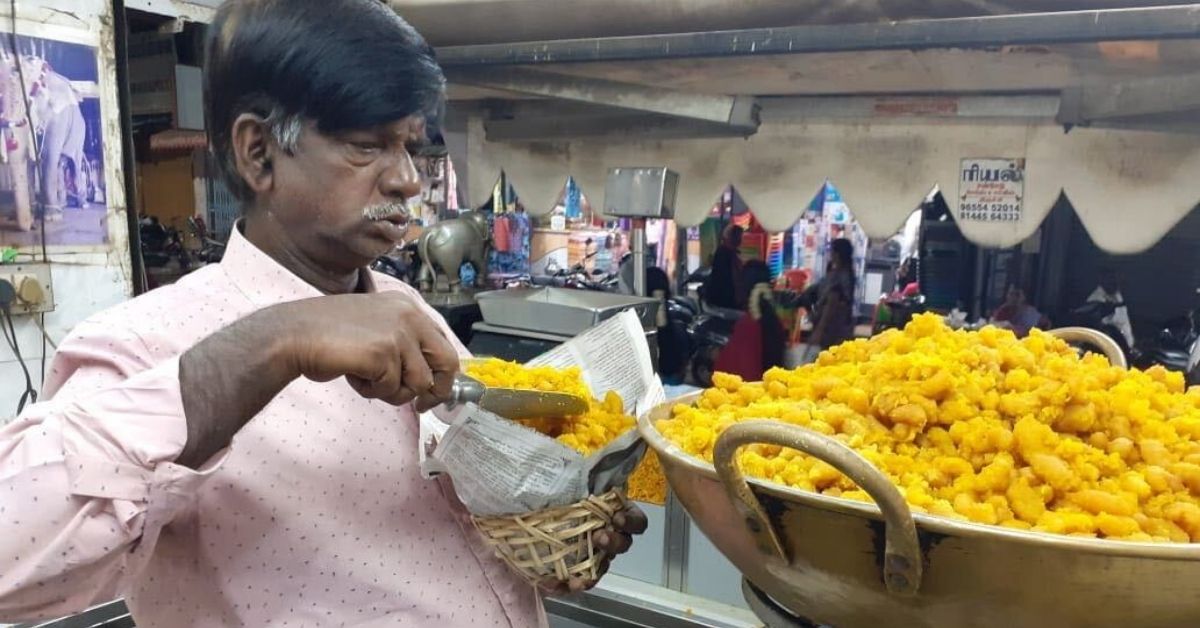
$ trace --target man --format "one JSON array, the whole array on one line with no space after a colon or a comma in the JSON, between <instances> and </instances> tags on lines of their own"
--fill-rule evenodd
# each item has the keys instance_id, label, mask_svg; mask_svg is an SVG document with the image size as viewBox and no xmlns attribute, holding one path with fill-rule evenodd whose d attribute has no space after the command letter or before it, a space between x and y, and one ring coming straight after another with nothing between
<instances>
[{"instance_id":1,"label":"man","mask_svg":"<svg viewBox=\"0 0 1200 628\"><path fill-rule=\"evenodd\" d=\"M443 100L444 80L429 48L415 31L377 0L237 0L220 7L210 30L206 63L206 108L214 155L245 212L222 262L83 322L61 346L46 383L47 398L0 433L0 621L55 616L124 594L138 626L537 626L546 622L536 590L513 575L482 543L447 483L423 480L417 469L418 424L415 412L447 398L462 351L449 330L409 287L364 268L403 238L405 200L421 193L411 154L426 136L424 125ZM605 550L621 553L646 521L632 508L616 516L616 530L598 531L592 539Z\"/></svg>"},{"instance_id":2,"label":"man","mask_svg":"<svg viewBox=\"0 0 1200 628\"><path fill-rule=\"evenodd\" d=\"M1112 327L1120 333L1118 340L1126 354L1135 347L1135 341L1128 309L1119 288L1119 282L1116 272L1111 269L1105 269L1101 271L1099 285L1087 299L1088 303L1099 303L1116 304L1113 313L1101 320L1102 324Z\"/></svg>"},{"instance_id":3,"label":"man","mask_svg":"<svg viewBox=\"0 0 1200 628\"><path fill-rule=\"evenodd\" d=\"M1025 291L1017 285L1010 285L1007 290L1005 302L994 311L990 322L995 326L1012 330L1018 337L1025 338L1033 328L1049 328L1049 321L1034 306L1028 303Z\"/></svg>"},{"instance_id":4,"label":"man","mask_svg":"<svg viewBox=\"0 0 1200 628\"><path fill-rule=\"evenodd\" d=\"M739 251L743 236L743 228L731 224L725 231L720 244L714 253L711 266L711 272L704 284L704 301L711 306L732 309L737 309L744 306L739 300L739 286L741 278L741 261Z\"/></svg>"}]
</instances>

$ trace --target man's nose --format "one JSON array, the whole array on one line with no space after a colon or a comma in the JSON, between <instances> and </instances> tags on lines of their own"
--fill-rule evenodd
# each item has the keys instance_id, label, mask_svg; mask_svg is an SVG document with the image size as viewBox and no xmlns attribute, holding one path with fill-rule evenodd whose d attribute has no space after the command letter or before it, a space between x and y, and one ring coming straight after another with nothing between
<instances>
[{"instance_id":1,"label":"man's nose","mask_svg":"<svg viewBox=\"0 0 1200 628\"><path fill-rule=\"evenodd\" d=\"M403 200L419 196L421 192L421 179L410 155L406 152L396 158L393 162L384 172L380 180L381 193L388 198L396 198Z\"/></svg>"}]
</instances>

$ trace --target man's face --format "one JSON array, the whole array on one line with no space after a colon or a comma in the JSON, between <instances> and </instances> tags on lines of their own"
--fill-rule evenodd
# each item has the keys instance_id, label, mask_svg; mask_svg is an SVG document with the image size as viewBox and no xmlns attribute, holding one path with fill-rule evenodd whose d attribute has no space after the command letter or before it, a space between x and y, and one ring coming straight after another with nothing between
<instances>
[{"instance_id":1,"label":"man's face","mask_svg":"<svg viewBox=\"0 0 1200 628\"><path fill-rule=\"evenodd\" d=\"M1024 303L1024 292L1018 288L1010 288L1006 295L1006 300L1009 305L1014 306L1018 306Z\"/></svg>"},{"instance_id":2,"label":"man's face","mask_svg":"<svg viewBox=\"0 0 1200 628\"><path fill-rule=\"evenodd\" d=\"M401 203L420 194L421 186L411 155L425 140L424 119L413 116L380 127L328 135L320 133L313 122L306 122L293 155L280 154L272 165L273 180L266 208L304 255L327 271L344 271L363 267L401 242L405 233L404 219L372 220L364 216L364 208L393 203Z\"/></svg>"}]
</instances>

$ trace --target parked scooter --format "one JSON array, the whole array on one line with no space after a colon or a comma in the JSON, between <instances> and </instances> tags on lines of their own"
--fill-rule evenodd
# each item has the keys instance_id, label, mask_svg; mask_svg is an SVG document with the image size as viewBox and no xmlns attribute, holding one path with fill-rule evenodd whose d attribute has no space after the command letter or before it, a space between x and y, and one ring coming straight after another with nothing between
<instances>
[{"instance_id":1,"label":"parked scooter","mask_svg":"<svg viewBox=\"0 0 1200 628\"><path fill-rule=\"evenodd\" d=\"M192 262L191 256L184 246L177 230L167 227L160 222L157 217L149 216L141 220L139 226L142 259L147 268L163 268L168 266L172 261L176 261L180 270L185 273L191 268Z\"/></svg>"},{"instance_id":2,"label":"parked scooter","mask_svg":"<svg viewBox=\"0 0 1200 628\"><path fill-rule=\"evenodd\" d=\"M679 301L679 307L687 309L691 314L691 320L687 328L690 341L691 353L688 363L688 372L693 384L704 387L711 386L715 363L720 352L730 341L735 324L743 314L741 310L717 307L707 304L703 284L711 272L711 268L705 267L693 272L683 283L688 286L695 286L700 301L694 303L689 299Z\"/></svg>"},{"instance_id":3,"label":"parked scooter","mask_svg":"<svg viewBox=\"0 0 1200 628\"><path fill-rule=\"evenodd\" d=\"M1131 360L1132 365L1141 368L1148 368L1155 365L1161 365L1170 370L1188 373L1194 369L1193 356L1200 354L1200 310L1191 310L1184 314L1164 322L1159 332L1150 340L1142 343L1141 351L1136 353Z\"/></svg>"},{"instance_id":4,"label":"parked scooter","mask_svg":"<svg viewBox=\"0 0 1200 628\"><path fill-rule=\"evenodd\" d=\"M421 261L417 251L417 240L415 240L398 245L389 253L376 259L370 267L374 270L392 276L415 287L419 284Z\"/></svg>"},{"instance_id":5,"label":"parked scooter","mask_svg":"<svg viewBox=\"0 0 1200 628\"><path fill-rule=\"evenodd\" d=\"M196 257L202 264L219 263L224 255L226 244L211 237L205 222L202 218L193 216L188 218L188 226L192 235L200 245L200 250L196 253Z\"/></svg>"},{"instance_id":6,"label":"parked scooter","mask_svg":"<svg viewBox=\"0 0 1200 628\"><path fill-rule=\"evenodd\" d=\"M594 252L589 254L574 265L565 268L559 267L551 261L544 266L543 273L531 275L530 283L535 286L549 286L592 291L609 292L618 292L619 279L617 274L598 269L588 270L586 266L587 261L595 256Z\"/></svg>"}]
</instances>

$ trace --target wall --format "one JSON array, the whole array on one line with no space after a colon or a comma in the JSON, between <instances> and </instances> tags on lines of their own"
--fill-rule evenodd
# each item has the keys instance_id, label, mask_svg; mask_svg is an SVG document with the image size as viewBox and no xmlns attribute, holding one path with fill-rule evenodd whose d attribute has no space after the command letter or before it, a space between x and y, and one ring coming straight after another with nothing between
<instances>
[{"instance_id":1,"label":"wall","mask_svg":"<svg viewBox=\"0 0 1200 628\"><path fill-rule=\"evenodd\" d=\"M84 44L98 48L99 87L103 126L105 177L109 208L107 216L108 242L102 246L50 247L56 309L45 316L47 333L57 342L76 324L91 314L128 298L132 289L132 284L125 210L126 204L121 171L121 144L115 80L115 58L110 4L105 0L23 0L18 8L17 34ZM24 389L24 377L7 344L0 343L0 424L14 417L18 399ZM37 388L41 387L42 334L28 317L17 320L18 339ZM0 3L0 31L10 31L9 3ZM23 261L40 256L40 248L23 249ZM47 347L46 357L52 356L53 349Z\"/></svg>"},{"instance_id":2,"label":"wall","mask_svg":"<svg viewBox=\"0 0 1200 628\"><path fill-rule=\"evenodd\" d=\"M152 161L138 162L138 190L139 200L138 207L143 216L148 215L156 217L164 224L186 232L185 221L196 213L196 196L194 188L193 157L189 154Z\"/></svg>"}]
</instances>

